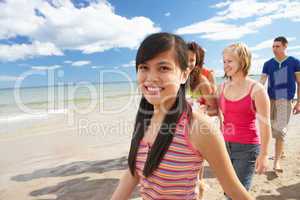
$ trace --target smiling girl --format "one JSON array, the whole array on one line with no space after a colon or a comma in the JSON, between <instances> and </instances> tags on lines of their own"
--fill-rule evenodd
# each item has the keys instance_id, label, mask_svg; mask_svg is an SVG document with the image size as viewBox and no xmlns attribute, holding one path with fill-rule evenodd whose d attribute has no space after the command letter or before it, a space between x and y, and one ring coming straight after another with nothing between
<instances>
[{"instance_id":1,"label":"smiling girl","mask_svg":"<svg viewBox=\"0 0 300 200\"><path fill-rule=\"evenodd\" d=\"M176 35L168 33L157 33L149 36L142 42L138 50L136 58L137 81L142 94L140 105L137 113L128 160L129 169L127 169L121 179L117 188L112 197L112 200L125 200L129 199L132 192L136 185L139 184L141 197L146 200L170 199L171 200L197 200L197 195L195 192L198 173L202 166L203 159L207 160L222 186L224 190L232 199L239 200L247 200L252 199L239 181L230 162L222 136L218 133L217 129L210 124L204 115L193 112L186 100L185 93L185 83L189 75L188 65L187 46L184 40L180 37Z\"/></svg>"},{"instance_id":2,"label":"smiling girl","mask_svg":"<svg viewBox=\"0 0 300 200\"><path fill-rule=\"evenodd\" d=\"M270 140L270 103L267 95L262 85L253 80L248 77L249 70L251 65L251 53L246 45L241 43L233 44L224 49L223 53L224 71L228 81L223 84L220 89L220 108L223 119L222 130L226 144L227 150L236 173L244 187L248 190L250 189L251 183L255 170L260 174L265 172L267 168L268 147ZM258 123L258 127L256 127L256 120Z\"/></svg>"}]
</instances>

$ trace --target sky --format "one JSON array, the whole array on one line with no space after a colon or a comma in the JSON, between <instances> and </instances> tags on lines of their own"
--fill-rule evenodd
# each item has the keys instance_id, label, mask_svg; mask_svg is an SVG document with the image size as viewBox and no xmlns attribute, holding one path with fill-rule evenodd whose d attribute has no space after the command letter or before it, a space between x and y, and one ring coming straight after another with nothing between
<instances>
[{"instance_id":1,"label":"sky","mask_svg":"<svg viewBox=\"0 0 300 200\"><path fill-rule=\"evenodd\" d=\"M174 33L181 36L187 41L195 41L205 48L206 52L205 65L214 70L217 76L223 76L222 52L225 47L233 43L240 42L246 43L251 50L253 56L251 74L260 74L264 62L273 57L271 48L273 39L278 36L283 35L289 39L288 55L300 58L300 0L237 0L231 1L195 0L67 0L0 0L0 88L9 88L17 86L28 87L89 82L135 81L135 55L140 42L149 34L162 31Z\"/></svg>"}]
</instances>

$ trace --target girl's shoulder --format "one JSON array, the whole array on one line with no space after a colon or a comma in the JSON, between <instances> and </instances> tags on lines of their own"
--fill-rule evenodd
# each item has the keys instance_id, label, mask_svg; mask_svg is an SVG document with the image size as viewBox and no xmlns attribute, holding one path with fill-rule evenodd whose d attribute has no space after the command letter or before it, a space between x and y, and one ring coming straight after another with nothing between
<instances>
[{"instance_id":1,"label":"girl's shoulder","mask_svg":"<svg viewBox=\"0 0 300 200\"><path fill-rule=\"evenodd\" d=\"M205 114L201 111L197 111L193 110L192 114L191 127L189 135L190 133L190 138L194 140L197 139L197 140L215 133L218 132L217 122L216 124L212 119L212 118Z\"/></svg>"},{"instance_id":2,"label":"girl's shoulder","mask_svg":"<svg viewBox=\"0 0 300 200\"><path fill-rule=\"evenodd\" d=\"M203 66L201 72L201 74L208 78L211 76L213 76L214 72L213 70Z\"/></svg>"},{"instance_id":3,"label":"girl's shoulder","mask_svg":"<svg viewBox=\"0 0 300 200\"><path fill-rule=\"evenodd\" d=\"M199 75L199 79L201 82L205 82L209 83L209 81L207 77L200 73Z\"/></svg>"},{"instance_id":4,"label":"girl's shoulder","mask_svg":"<svg viewBox=\"0 0 300 200\"><path fill-rule=\"evenodd\" d=\"M251 78L248 78L247 80L250 86L260 88L263 86L260 82Z\"/></svg>"},{"instance_id":5,"label":"girl's shoulder","mask_svg":"<svg viewBox=\"0 0 300 200\"><path fill-rule=\"evenodd\" d=\"M226 86L230 83L230 80L226 79L224 81L217 85L217 88L218 92L221 92L224 88Z\"/></svg>"},{"instance_id":6,"label":"girl's shoulder","mask_svg":"<svg viewBox=\"0 0 300 200\"><path fill-rule=\"evenodd\" d=\"M189 134L189 139L192 144L194 148L201 152L205 149L209 147L208 146L212 140L220 139L222 136L217 123L213 122L211 118L203 113L197 111L193 111L190 131Z\"/></svg>"},{"instance_id":7,"label":"girl's shoulder","mask_svg":"<svg viewBox=\"0 0 300 200\"><path fill-rule=\"evenodd\" d=\"M251 92L250 96L251 94L252 99L255 99L255 96L260 93L263 92L265 92L265 89L263 85L259 82L253 79L248 78L250 79L246 80L249 82Z\"/></svg>"}]
</instances>

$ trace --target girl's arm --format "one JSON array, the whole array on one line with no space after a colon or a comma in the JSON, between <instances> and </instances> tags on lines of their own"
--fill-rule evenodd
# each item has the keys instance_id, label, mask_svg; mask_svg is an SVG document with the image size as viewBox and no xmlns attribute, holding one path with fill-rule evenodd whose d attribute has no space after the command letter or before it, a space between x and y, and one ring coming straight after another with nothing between
<instances>
[{"instance_id":1,"label":"girl's arm","mask_svg":"<svg viewBox=\"0 0 300 200\"><path fill-rule=\"evenodd\" d=\"M217 87L215 79L213 70L209 71L208 75L208 79L211 85L212 85L213 93L215 93L217 89Z\"/></svg>"},{"instance_id":2,"label":"girl's arm","mask_svg":"<svg viewBox=\"0 0 300 200\"><path fill-rule=\"evenodd\" d=\"M113 194L111 200L128 200L130 197L136 185L138 184L139 180L138 176L132 176L132 175L129 169L127 169L120 180L119 184L117 188Z\"/></svg>"},{"instance_id":3,"label":"girl's arm","mask_svg":"<svg viewBox=\"0 0 300 200\"><path fill-rule=\"evenodd\" d=\"M196 114L193 118L193 123L192 129L190 133L190 139L193 145L202 155L204 159L208 161L209 164L221 185L226 194L227 195L234 200L253 200L253 199L240 182L234 170L227 152L223 138L216 127L209 122L209 118L208 120L204 115Z\"/></svg>"},{"instance_id":4,"label":"girl's arm","mask_svg":"<svg viewBox=\"0 0 300 200\"><path fill-rule=\"evenodd\" d=\"M218 109L217 100L215 95L214 90L212 86L213 86L205 76L201 75L199 75L200 84L199 85L199 89L205 100L205 104L207 107L207 114L210 116L216 116L218 113Z\"/></svg>"},{"instance_id":5,"label":"girl's arm","mask_svg":"<svg viewBox=\"0 0 300 200\"><path fill-rule=\"evenodd\" d=\"M223 125L224 117L223 115L219 104L220 104L220 98L222 90L222 86L223 87L225 86L221 84L217 86L216 95L217 102L218 104L218 116L217 114L219 121L219 130L222 130L223 129ZM225 84L224 82L223 84Z\"/></svg>"},{"instance_id":6,"label":"girl's arm","mask_svg":"<svg viewBox=\"0 0 300 200\"><path fill-rule=\"evenodd\" d=\"M260 136L261 142L261 146L260 153L256 161L256 171L260 174L265 172L267 168L267 164L268 162L267 158L268 154L268 147L270 143L271 132L270 117L270 101L266 92L261 84L256 84L254 87L252 94L252 99L254 99L257 115Z\"/></svg>"}]
</instances>

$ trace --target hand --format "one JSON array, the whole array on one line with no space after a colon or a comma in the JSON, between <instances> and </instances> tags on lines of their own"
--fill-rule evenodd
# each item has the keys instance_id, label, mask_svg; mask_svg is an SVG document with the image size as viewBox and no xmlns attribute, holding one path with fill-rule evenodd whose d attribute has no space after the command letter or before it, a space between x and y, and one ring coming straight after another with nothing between
<instances>
[{"instance_id":1,"label":"hand","mask_svg":"<svg viewBox=\"0 0 300 200\"><path fill-rule=\"evenodd\" d=\"M268 160L267 155L265 155L259 154L259 155L256 160L255 169L256 173L261 174L265 173L267 169L268 164Z\"/></svg>"},{"instance_id":2,"label":"hand","mask_svg":"<svg viewBox=\"0 0 300 200\"><path fill-rule=\"evenodd\" d=\"M206 114L207 112L208 106L204 104L203 104L199 106L200 111Z\"/></svg>"},{"instance_id":3,"label":"hand","mask_svg":"<svg viewBox=\"0 0 300 200\"><path fill-rule=\"evenodd\" d=\"M209 189L209 185L205 184L203 179L199 179L199 184L198 188L199 187L197 200L203 200L204 192L208 190Z\"/></svg>"},{"instance_id":4,"label":"hand","mask_svg":"<svg viewBox=\"0 0 300 200\"><path fill-rule=\"evenodd\" d=\"M295 115L300 113L300 102L297 102L294 107L293 110L293 114Z\"/></svg>"}]
</instances>

